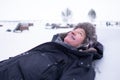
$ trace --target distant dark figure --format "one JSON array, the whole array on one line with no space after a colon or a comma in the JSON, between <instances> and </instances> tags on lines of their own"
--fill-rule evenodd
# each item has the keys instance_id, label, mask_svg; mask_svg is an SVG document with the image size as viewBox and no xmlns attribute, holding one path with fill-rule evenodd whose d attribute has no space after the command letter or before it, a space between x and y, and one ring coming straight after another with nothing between
<instances>
[{"instance_id":1,"label":"distant dark figure","mask_svg":"<svg viewBox=\"0 0 120 80\"><path fill-rule=\"evenodd\" d=\"M0 27L2 27L4 26L0 24Z\"/></svg>"},{"instance_id":2,"label":"distant dark figure","mask_svg":"<svg viewBox=\"0 0 120 80\"><path fill-rule=\"evenodd\" d=\"M25 30L29 30L29 26L33 26L33 23L18 23L17 27L13 30L13 32L20 31L21 31L21 32Z\"/></svg>"}]
</instances>

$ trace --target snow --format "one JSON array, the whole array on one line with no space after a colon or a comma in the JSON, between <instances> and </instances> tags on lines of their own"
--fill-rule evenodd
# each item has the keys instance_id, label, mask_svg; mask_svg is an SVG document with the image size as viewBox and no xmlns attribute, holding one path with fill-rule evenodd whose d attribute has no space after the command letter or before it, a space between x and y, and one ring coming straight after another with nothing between
<instances>
[{"instance_id":1,"label":"snow","mask_svg":"<svg viewBox=\"0 0 120 80\"><path fill-rule=\"evenodd\" d=\"M29 30L26 30L20 33L8 32L5 30L9 29L13 30L16 27L17 23L18 22L14 22L4 23L5 22L1 23L0 24L3 24L3 27L0 27L0 60L3 60L13 56L17 55L26 51L32 48L45 42L51 41L53 35L57 33L64 32L71 30L72 29L45 29L45 24L43 23L35 23L35 25L30 27ZM117 26L111 27L107 27L104 25L100 25L96 26L96 29L98 37L98 41L100 41L104 46L104 57L100 60L98 60L97 64L95 69L97 74L96 75L96 80L120 80L120 75L119 77L120 71L120 62L119 64L120 56L120 49L119 51L120 45L120 36L119 38L120 32L120 27L115 27Z\"/></svg>"}]
</instances>

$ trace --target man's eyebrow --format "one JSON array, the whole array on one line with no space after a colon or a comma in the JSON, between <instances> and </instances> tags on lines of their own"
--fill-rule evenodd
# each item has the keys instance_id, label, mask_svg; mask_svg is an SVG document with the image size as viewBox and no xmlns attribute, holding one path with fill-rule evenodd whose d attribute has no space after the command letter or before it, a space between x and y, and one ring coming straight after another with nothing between
<instances>
[{"instance_id":1,"label":"man's eyebrow","mask_svg":"<svg viewBox=\"0 0 120 80\"><path fill-rule=\"evenodd\" d=\"M84 34L86 32L82 31L80 31L78 32Z\"/></svg>"}]
</instances>

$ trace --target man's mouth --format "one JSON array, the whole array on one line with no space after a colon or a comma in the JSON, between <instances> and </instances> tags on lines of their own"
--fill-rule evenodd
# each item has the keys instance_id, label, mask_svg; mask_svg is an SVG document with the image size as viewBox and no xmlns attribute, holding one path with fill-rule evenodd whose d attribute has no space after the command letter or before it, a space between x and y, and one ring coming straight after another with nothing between
<instances>
[{"instance_id":1,"label":"man's mouth","mask_svg":"<svg viewBox=\"0 0 120 80\"><path fill-rule=\"evenodd\" d=\"M76 39L72 36L70 37L74 40Z\"/></svg>"}]
</instances>

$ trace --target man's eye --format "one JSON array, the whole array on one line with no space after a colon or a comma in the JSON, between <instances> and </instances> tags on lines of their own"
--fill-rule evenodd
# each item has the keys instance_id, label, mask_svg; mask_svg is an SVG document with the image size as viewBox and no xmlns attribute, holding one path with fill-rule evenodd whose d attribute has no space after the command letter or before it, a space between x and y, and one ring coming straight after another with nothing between
<instances>
[{"instance_id":1,"label":"man's eye","mask_svg":"<svg viewBox=\"0 0 120 80\"><path fill-rule=\"evenodd\" d=\"M82 37L82 33L78 33L81 35Z\"/></svg>"}]
</instances>

